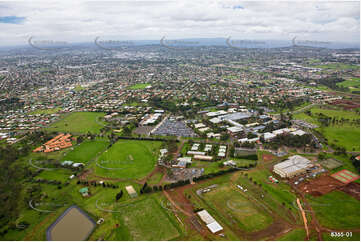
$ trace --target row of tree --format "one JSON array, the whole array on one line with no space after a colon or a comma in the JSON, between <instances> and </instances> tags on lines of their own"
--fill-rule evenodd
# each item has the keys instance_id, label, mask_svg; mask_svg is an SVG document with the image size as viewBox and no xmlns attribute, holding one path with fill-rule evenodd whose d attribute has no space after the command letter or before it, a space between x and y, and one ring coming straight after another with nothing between
<instances>
[{"instance_id":1,"label":"row of tree","mask_svg":"<svg viewBox=\"0 0 361 242\"><path fill-rule=\"evenodd\" d=\"M78 185L84 185L88 186L90 185L95 187L100 186L104 188L111 188L115 189L120 187L117 185L116 185L109 183L104 183L104 181L101 185L99 182L99 184L95 181L90 181L92 182L87 181L83 181L79 180L77 182Z\"/></svg>"}]
</instances>

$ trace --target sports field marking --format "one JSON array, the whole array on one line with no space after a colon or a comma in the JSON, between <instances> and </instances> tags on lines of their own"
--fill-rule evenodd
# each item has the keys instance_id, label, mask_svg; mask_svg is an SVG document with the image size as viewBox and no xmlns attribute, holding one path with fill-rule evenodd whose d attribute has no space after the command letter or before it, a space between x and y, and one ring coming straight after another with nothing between
<instances>
[{"instance_id":1,"label":"sports field marking","mask_svg":"<svg viewBox=\"0 0 361 242\"><path fill-rule=\"evenodd\" d=\"M341 176L347 179L348 180L352 179L353 178L348 175L344 173L340 173L339 176Z\"/></svg>"},{"instance_id":2,"label":"sports field marking","mask_svg":"<svg viewBox=\"0 0 361 242\"><path fill-rule=\"evenodd\" d=\"M341 182L345 183L349 183L354 181L358 179L359 179L359 177L358 175L351 172L347 170L342 170L336 173L331 175L334 178L341 181Z\"/></svg>"}]
</instances>

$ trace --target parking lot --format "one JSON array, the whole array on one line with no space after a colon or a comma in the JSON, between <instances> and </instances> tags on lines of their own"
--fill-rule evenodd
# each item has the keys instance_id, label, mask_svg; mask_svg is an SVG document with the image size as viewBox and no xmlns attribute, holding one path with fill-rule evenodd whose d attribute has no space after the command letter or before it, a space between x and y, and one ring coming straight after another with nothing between
<instances>
[{"instance_id":1,"label":"parking lot","mask_svg":"<svg viewBox=\"0 0 361 242\"><path fill-rule=\"evenodd\" d=\"M197 137L198 135L182 121L178 121L170 119L165 119L157 128L157 129L152 131L153 136L154 135L171 136L175 136L180 137L178 136L187 137Z\"/></svg>"}]
</instances>

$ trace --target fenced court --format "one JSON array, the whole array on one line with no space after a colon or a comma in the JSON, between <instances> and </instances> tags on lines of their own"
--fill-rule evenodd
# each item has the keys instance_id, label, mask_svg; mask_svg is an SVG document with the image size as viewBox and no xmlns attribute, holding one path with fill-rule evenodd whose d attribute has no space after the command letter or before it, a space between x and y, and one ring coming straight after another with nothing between
<instances>
[{"instance_id":1,"label":"fenced court","mask_svg":"<svg viewBox=\"0 0 361 242\"><path fill-rule=\"evenodd\" d=\"M333 158L331 158L324 160L320 161L320 164L324 167L330 170L332 170L339 167L343 165L344 164L340 161Z\"/></svg>"},{"instance_id":2,"label":"fenced court","mask_svg":"<svg viewBox=\"0 0 361 242\"><path fill-rule=\"evenodd\" d=\"M345 169L331 175L334 178L346 184L351 183L351 182L359 179L359 175L356 174L349 171Z\"/></svg>"}]
</instances>

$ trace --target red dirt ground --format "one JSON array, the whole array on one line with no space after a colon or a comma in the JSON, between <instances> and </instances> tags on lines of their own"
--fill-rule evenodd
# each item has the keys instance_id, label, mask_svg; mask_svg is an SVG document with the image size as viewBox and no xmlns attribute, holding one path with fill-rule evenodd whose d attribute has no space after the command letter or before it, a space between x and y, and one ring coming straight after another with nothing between
<instances>
[{"instance_id":1,"label":"red dirt ground","mask_svg":"<svg viewBox=\"0 0 361 242\"><path fill-rule=\"evenodd\" d=\"M344 108L345 109L352 109L359 108L360 106L358 102L356 102L349 100L337 100L330 102L330 104L340 106Z\"/></svg>"},{"instance_id":2,"label":"red dirt ground","mask_svg":"<svg viewBox=\"0 0 361 242\"><path fill-rule=\"evenodd\" d=\"M264 162L268 162L273 160L276 156L269 154L263 154L263 158L262 156Z\"/></svg>"},{"instance_id":3,"label":"red dirt ground","mask_svg":"<svg viewBox=\"0 0 361 242\"><path fill-rule=\"evenodd\" d=\"M348 184L347 185L340 188L338 189L350 195L359 200L360 200L360 184L358 183L353 182Z\"/></svg>"},{"instance_id":4,"label":"red dirt ground","mask_svg":"<svg viewBox=\"0 0 361 242\"><path fill-rule=\"evenodd\" d=\"M302 193L306 193L310 194L314 196L320 196L324 194L328 193L340 187L344 186L344 184L328 175L323 175L316 179L302 183L297 187Z\"/></svg>"}]
</instances>

